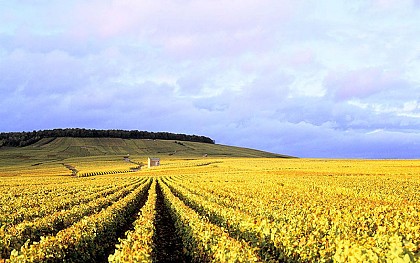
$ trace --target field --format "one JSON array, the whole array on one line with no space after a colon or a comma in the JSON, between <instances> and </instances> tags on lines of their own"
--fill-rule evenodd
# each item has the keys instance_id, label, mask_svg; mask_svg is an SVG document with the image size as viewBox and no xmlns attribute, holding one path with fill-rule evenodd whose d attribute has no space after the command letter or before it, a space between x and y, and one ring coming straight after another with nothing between
<instances>
[{"instance_id":1,"label":"field","mask_svg":"<svg viewBox=\"0 0 420 263\"><path fill-rule=\"evenodd\" d=\"M4 162L5 158L11 161L18 160L21 162L35 164L62 160L70 158L93 156L124 155L128 154L146 157L155 155L162 156L189 157L206 155L216 157L286 157L287 156L251 149L223 145L185 141L163 140L135 139L107 138L81 138L59 137L57 138L44 138L35 143L25 147L18 147L0 148L0 165L9 164Z\"/></svg>"},{"instance_id":2,"label":"field","mask_svg":"<svg viewBox=\"0 0 420 263\"><path fill-rule=\"evenodd\" d=\"M66 165L77 165L77 168L83 173L88 174L94 171L99 172L102 170L126 170L138 166L128 163L121 163L124 156L130 155L130 159L137 163L145 162L147 158L153 156L177 158L192 158L201 157L205 155L211 157L248 157L281 158L290 156L281 155L252 149L215 144L202 143L186 141L162 140L136 139L104 138L80 138L62 137L60 138L44 138L33 144L25 147L0 147L0 172L7 172L7 175L33 175L35 170L40 170L34 174L49 174L53 175L62 174L70 173Z\"/></svg>"},{"instance_id":3,"label":"field","mask_svg":"<svg viewBox=\"0 0 420 263\"><path fill-rule=\"evenodd\" d=\"M162 166L131 171L133 164L148 161L141 155L129 156L134 163L124 161L120 154L54 160L38 165L32 165L36 160L27 160L21 164L4 163L0 175L0 258L8 262L258 262L420 262L420 160L346 160L202 157L164 156L161 161ZM69 169L60 163L72 166L86 176L74 176Z\"/></svg>"}]
</instances>

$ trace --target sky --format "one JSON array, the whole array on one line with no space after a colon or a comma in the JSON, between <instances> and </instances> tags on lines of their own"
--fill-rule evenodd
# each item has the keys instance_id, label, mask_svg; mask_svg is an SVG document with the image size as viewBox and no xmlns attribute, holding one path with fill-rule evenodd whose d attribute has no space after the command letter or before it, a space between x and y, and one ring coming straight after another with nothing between
<instances>
[{"instance_id":1,"label":"sky","mask_svg":"<svg viewBox=\"0 0 420 263\"><path fill-rule=\"evenodd\" d=\"M332 158L420 158L420 0L229 0L75 0L71 1L27 0L0 0L0 132L37 130L58 128L129 129L193 134L209 136L218 143L252 148L301 157Z\"/></svg>"}]
</instances>

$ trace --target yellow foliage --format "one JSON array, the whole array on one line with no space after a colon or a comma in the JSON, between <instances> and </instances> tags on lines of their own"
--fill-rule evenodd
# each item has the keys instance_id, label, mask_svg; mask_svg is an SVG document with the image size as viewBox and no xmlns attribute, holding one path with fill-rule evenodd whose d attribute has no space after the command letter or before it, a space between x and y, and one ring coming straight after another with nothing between
<instances>
[{"instance_id":1,"label":"yellow foliage","mask_svg":"<svg viewBox=\"0 0 420 263\"><path fill-rule=\"evenodd\" d=\"M13 175L25 175L0 177L0 258L9 258L10 262L41 261L60 261L67 257L75 260L84 257L88 260L103 252L100 241L118 230L118 222L138 213L134 226L116 246L115 253L108 258L112 262L122 262L151 261L155 217L156 187L161 187L165 200L176 222L177 231L182 237L186 254L200 261L234 262L420 262L420 160L328 160L318 159L200 158L195 160L165 159L159 167L129 173L89 177L55 176L63 174L61 166L35 166L33 171L17 171ZM87 174L104 174L108 171L126 171L133 163L109 162L96 157L97 163L67 162ZM144 207L133 207L139 198L145 194L150 184L149 197ZM86 246L83 254L75 248Z\"/></svg>"}]
</instances>

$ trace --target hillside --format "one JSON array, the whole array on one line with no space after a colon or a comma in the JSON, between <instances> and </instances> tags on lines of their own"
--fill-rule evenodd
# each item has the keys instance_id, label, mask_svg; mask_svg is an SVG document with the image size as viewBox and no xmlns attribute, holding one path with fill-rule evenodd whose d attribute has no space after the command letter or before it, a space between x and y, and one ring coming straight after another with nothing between
<instances>
[{"instance_id":1,"label":"hillside","mask_svg":"<svg viewBox=\"0 0 420 263\"><path fill-rule=\"evenodd\" d=\"M46 156L53 157L59 159L73 157L95 156L102 155L123 155L127 154L145 156L169 156L200 157L206 154L210 156L245 157L282 157L275 154L256 150L230 146L186 141L164 140L139 139L103 138L45 138L32 145L22 148L24 151L41 153L44 152Z\"/></svg>"},{"instance_id":2,"label":"hillside","mask_svg":"<svg viewBox=\"0 0 420 263\"><path fill-rule=\"evenodd\" d=\"M113 129L103 130L79 128L67 128L63 129L43 130L28 132L0 132L0 146L22 147L31 145L42 139L47 138L67 137L78 138L110 138L133 139L150 139L173 140L200 142L215 144L215 141L210 138L205 136L193 135L165 132L154 132L135 130L117 130Z\"/></svg>"},{"instance_id":3,"label":"hillside","mask_svg":"<svg viewBox=\"0 0 420 263\"><path fill-rule=\"evenodd\" d=\"M100 160L121 161L123 156L129 155L137 160L146 160L147 157L152 156L163 158L203 158L203 156L214 157L252 157L285 158L290 157L252 149L215 144L186 141L164 140L142 139L102 138L83 138L60 137L56 138L44 138L31 145L23 147L0 147L0 166L3 171L18 171L44 167L49 164L54 165L65 163L70 159L88 162L93 162L99 158Z\"/></svg>"}]
</instances>

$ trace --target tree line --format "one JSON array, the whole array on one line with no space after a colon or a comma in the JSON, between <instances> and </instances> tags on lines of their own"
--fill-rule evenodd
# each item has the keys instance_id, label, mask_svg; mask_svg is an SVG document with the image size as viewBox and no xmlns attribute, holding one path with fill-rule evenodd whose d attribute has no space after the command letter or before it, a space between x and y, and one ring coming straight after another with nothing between
<instances>
[{"instance_id":1,"label":"tree line","mask_svg":"<svg viewBox=\"0 0 420 263\"><path fill-rule=\"evenodd\" d=\"M77 128L68 128L64 129L43 130L28 132L6 132L0 133L0 146L22 147L30 145L44 138L65 137L92 138L111 138L134 139L150 139L171 140L188 141L214 144L216 142L208 137L204 136L180 134L165 132L154 132L134 130L101 130Z\"/></svg>"}]
</instances>

